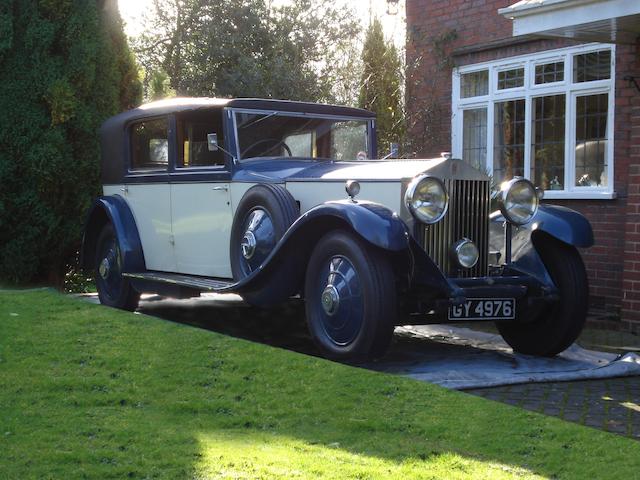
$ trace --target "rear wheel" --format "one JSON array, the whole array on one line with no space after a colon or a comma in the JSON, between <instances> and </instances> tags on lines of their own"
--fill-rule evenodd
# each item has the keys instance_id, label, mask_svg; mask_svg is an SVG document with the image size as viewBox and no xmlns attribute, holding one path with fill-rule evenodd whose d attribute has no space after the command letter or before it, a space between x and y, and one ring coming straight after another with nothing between
<instances>
[{"instance_id":1,"label":"rear wheel","mask_svg":"<svg viewBox=\"0 0 640 480\"><path fill-rule=\"evenodd\" d=\"M388 258L356 237L344 231L335 231L327 234L317 244L311 256L307 269L305 284L305 304L308 327L315 342L326 357L338 359L360 359L380 357L385 353L391 341L397 316L397 307L394 275Z\"/></svg>"},{"instance_id":2,"label":"rear wheel","mask_svg":"<svg viewBox=\"0 0 640 480\"><path fill-rule=\"evenodd\" d=\"M122 257L119 244L114 230L112 224L107 224L102 229L100 233L96 244L95 266L95 280L101 304L113 307L131 311L135 310L138 306L140 295L130 284L130 281L122 276Z\"/></svg>"},{"instance_id":3,"label":"rear wheel","mask_svg":"<svg viewBox=\"0 0 640 480\"><path fill-rule=\"evenodd\" d=\"M578 338L586 320L588 305L588 282L585 268L579 253L576 248L549 237L545 237L536 242L536 248L558 290L560 300L539 312L529 323L517 323L498 322L497 326L503 338L518 353L542 356L553 356L565 350Z\"/></svg>"}]
</instances>

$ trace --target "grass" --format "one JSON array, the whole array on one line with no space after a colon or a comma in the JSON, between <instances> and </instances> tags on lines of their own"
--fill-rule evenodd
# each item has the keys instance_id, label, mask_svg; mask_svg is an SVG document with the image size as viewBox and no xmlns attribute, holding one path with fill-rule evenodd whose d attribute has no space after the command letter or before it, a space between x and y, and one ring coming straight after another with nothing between
<instances>
[{"instance_id":1,"label":"grass","mask_svg":"<svg viewBox=\"0 0 640 480\"><path fill-rule=\"evenodd\" d=\"M373 478L572 478L638 478L640 467L640 442L417 381L354 368L182 325L87 304L50 291L0 292L0 479L57 478Z\"/></svg>"}]
</instances>

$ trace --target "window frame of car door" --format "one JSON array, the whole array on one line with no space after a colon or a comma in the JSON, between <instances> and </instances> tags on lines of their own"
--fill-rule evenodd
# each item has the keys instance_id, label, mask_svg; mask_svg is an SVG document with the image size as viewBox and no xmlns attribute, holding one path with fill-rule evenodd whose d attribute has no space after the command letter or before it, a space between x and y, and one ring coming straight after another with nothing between
<instances>
[{"instance_id":1,"label":"window frame of car door","mask_svg":"<svg viewBox=\"0 0 640 480\"><path fill-rule=\"evenodd\" d=\"M169 173L172 169L175 158L175 141L172 137L175 130L175 122L172 121L172 115L162 114L142 118L138 118L126 123L124 128L126 137L124 157L126 160L126 164L124 179L124 183L168 182L169 177ZM167 119L168 164L166 168L162 169L134 169L132 165L133 129L134 125L157 120L163 120Z\"/></svg>"},{"instance_id":2,"label":"window frame of car door","mask_svg":"<svg viewBox=\"0 0 640 480\"><path fill-rule=\"evenodd\" d=\"M225 161L223 165L195 166L184 166L178 167L178 120L175 114L170 115L170 128L172 132L170 143L170 151L171 155L169 173L170 181L174 182L185 183L189 181L212 182L227 182L231 180L233 172L234 162L232 157L227 152L233 153L233 146L229 139L229 131L227 109L223 109L222 113L222 123L224 146L223 152ZM215 109L212 109L213 112L219 112ZM183 115L189 112L181 112Z\"/></svg>"}]
</instances>

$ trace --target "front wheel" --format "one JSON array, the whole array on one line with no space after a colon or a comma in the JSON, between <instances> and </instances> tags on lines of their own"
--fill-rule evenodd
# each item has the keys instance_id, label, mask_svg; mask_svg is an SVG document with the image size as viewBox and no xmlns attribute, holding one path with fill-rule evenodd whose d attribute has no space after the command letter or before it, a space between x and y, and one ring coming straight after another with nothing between
<instances>
[{"instance_id":1,"label":"front wheel","mask_svg":"<svg viewBox=\"0 0 640 480\"><path fill-rule=\"evenodd\" d=\"M119 244L114 230L112 224L107 224L103 228L98 237L96 246L95 267L95 280L98 292L100 303L112 307L132 311L136 309L139 302L140 294L132 288L128 279L122 276L122 257Z\"/></svg>"},{"instance_id":2,"label":"front wheel","mask_svg":"<svg viewBox=\"0 0 640 480\"><path fill-rule=\"evenodd\" d=\"M498 322L497 326L503 338L516 352L541 356L554 356L568 348L578 337L585 323L588 307L588 282L585 268L579 253L576 248L549 237L545 237L536 242L537 250L558 290L559 298L557 302L536 314L530 322L519 324Z\"/></svg>"},{"instance_id":3,"label":"front wheel","mask_svg":"<svg viewBox=\"0 0 640 480\"><path fill-rule=\"evenodd\" d=\"M379 357L385 353L391 341L397 314L396 290L393 271L388 258L376 249L354 236L344 231L333 231L321 238L311 256L307 269L305 283L305 303L307 323L315 343L326 357L337 359L362 359Z\"/></svg>"}]
</instances>

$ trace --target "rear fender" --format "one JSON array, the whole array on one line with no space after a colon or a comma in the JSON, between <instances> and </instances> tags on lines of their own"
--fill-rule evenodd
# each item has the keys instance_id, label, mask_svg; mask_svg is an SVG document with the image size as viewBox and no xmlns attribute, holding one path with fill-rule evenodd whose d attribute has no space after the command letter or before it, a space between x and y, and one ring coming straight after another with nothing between
<instances>
[{"instance_id":1,"label":"rear fender","mask_svg":"<svg viewBox=\"0 0 640 480\"><path fill-rule=\"evenodd\" d=\"M81 251L81 265L87 272L93 268L97 238L105 224L111 223L115 231L121 251L123 263L123 272L142 272L146 270L142 246L135 220L131 211L125 200L118 195L104 196L96 199L88 213L85 225Z\"/></svg>"}]
</instances>

